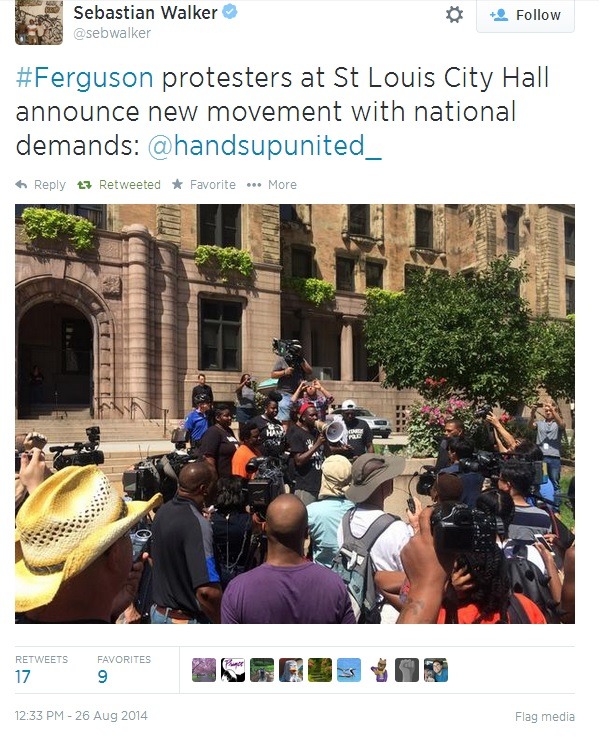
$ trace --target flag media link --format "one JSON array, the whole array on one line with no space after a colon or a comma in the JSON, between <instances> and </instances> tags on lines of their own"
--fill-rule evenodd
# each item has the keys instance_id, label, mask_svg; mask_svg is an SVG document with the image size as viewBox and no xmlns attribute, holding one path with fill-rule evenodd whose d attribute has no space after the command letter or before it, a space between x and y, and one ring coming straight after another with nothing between
<instances>
[{"instance_id":1,"label":"flag media link","mask_svg":"<svg viewBox=\"0 0 604 737\"><path fill-rule=\"evenodd\" d=\"M17 80L17 87L28 87L32 77L32 72L31 67L21 67L18 73Z\"/></svg>"}]
</instances>

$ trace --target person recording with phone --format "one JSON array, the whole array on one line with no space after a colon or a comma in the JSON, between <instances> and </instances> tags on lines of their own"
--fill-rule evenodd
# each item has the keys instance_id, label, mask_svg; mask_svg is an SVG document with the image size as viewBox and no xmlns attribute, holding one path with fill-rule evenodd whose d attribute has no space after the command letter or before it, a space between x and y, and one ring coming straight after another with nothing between
<instances>
[{"instance_id":1,"label":"person recording with phone","mask_svg":"<svg viewBox=\"0 0 604 737\"><path fill-rule=\"evenodd\" d=\"M241 377L238 385L235 391L237 401L236 412L236 420L240 426L249 421L257 414L255 403L255 393L253 380L249 373L244 373Z\"/></svg>"}]
</instances>

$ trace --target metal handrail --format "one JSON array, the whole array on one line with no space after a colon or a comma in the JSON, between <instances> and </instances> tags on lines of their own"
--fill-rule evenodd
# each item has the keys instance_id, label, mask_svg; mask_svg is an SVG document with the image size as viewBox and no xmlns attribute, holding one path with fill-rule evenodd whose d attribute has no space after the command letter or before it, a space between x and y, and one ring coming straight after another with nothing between
<instances>
[{"instance_id":1,"label":"metal handrail","mask_svg":"<svg viewBox=\"0 0 604 737\"><path fill-rule=\"evenodd\" d=\"M169 410L140 397L125 395L124 396L104 397L97 397L97 413L100 418L105 407L109 409L116 410L124 415L127 411L131 420L136 419L136 410L139 409L144 413L144 409L140 404L147 404L150 409L156 409L160 411L163 419L163 433L165 437L167 433L167 421ZM152 418L145 416L147 420ZM127 403L122 401L127 399Z\"/></svg>"}]
</instances>

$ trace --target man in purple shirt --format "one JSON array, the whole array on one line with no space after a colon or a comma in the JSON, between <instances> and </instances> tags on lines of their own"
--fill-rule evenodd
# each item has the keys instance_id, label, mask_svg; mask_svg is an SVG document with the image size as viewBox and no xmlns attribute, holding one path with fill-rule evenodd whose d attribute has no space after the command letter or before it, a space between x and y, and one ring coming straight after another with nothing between
<instances>
[{"instance_id":1,"label":"man in purple shirt","mask_svg":"<svg viewBox=\"0 0 604 737\"><path fill-rule=\"evenodd\" d=\"M266 563L233 579L227 588L222 599L221 614L221 623L248 624L288 624L292 623L319 624L356 623L346 588L339 576L328 569L309 561L304 555L304 544L307 527L307 512L303 503L292 494L281 494L268 507L264 527L268 542Z\"/></svg>"}]
</instances>

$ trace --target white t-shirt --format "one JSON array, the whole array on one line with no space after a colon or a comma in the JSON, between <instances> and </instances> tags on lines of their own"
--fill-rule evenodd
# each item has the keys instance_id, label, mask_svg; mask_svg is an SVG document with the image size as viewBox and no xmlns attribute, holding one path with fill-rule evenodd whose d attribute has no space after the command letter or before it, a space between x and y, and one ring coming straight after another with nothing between
<instances>
[{"instance_id":1,"label":"white t-shirt","mask_svg":"<svg viewBox=\"0 0 604 737\"><path fill-rule=\"evenodd\" d=\"M404 571L400 558L400 551L413 535L412 528L406 523L401 520L397 520L388 527L377 540L373 546L370 555L376 571ZM350 525L352 534L356 537L361 537L373 522L385 512L374 507L357 506L353 511ZM340 522L337 535L338 547L343 544L343 526Z\"/></svg>"}]
</instances>

